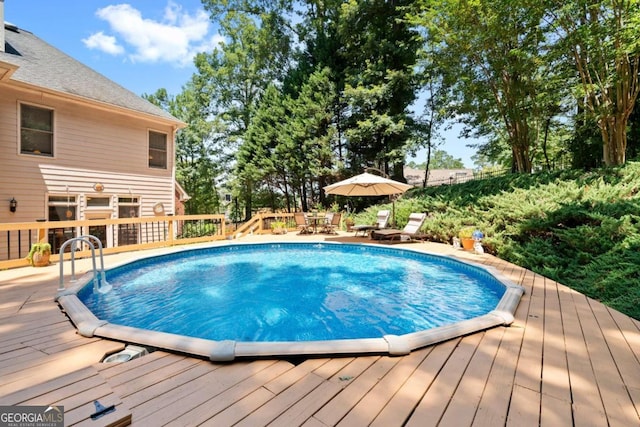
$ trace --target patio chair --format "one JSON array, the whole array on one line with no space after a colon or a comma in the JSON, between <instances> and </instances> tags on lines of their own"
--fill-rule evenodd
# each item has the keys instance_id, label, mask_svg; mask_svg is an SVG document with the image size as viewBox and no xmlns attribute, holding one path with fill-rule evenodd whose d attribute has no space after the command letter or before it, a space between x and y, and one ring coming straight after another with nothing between
<instances>
[{"instance_id":1,"label":"patio chair","mask_svg":"<svg viewBox=\"0 0 640 427\"><path fill-rule=\"evenodd\" d=\"M331 215L331 219L326 222L325 223L321 231L324 233L335 234L337 234L336 229L340 226L341 214L339 213L332 213L326 215Z\"/></svg>"},{"instance_id":2,"label":"patio chair","mask_svg":"<svg viewBox=\"0 0 640 427\"><path fill-rule=\"evenodd\" d=\"M364 237L371 231L375 230L384 229L387 227L390 216L390 211L386 210L382 210L377 213L377 217L376 224L372 225L355 225L350 228L355 231L354 237L358 236L358 233L362 232L362 237Z\"/></svg>"},{"instance_id":3,"label":"patio chair","mask_svg":"<svg viewBox=\"0 0 640 427\"><path fill-rule=\"evenodd\" d=\"M309 234L313 233L313 232L310 228L309 224L303 212L295 212L294 215L295 220L296 224L298 230L300 230L298 234Z\"/></svg>"},{"instance_id":4,"label":"patio chair","mask_svg":"<svg viewBox=\"0 0 640 427\"><path fill-rule=\"evenodd\" d=\"M426 218L426 213L413 213L409 215L409 220L405 227L401 230L397 229L385 229L372 231L371 238L375 240L390 240L411 241L420 234L420 230Z\"/></svg>"}]
</instances>

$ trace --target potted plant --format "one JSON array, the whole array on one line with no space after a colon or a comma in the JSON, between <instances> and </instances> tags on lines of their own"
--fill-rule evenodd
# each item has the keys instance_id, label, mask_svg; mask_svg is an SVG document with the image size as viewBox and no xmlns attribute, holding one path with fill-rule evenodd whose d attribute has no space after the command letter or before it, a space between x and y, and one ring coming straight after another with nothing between
<instances>
[{"instance_id":1,"label":"potted plant","mask_svg":"<svg viewBox=\"0 0 640 427\"><path fill-rule=\"evenodd\" d=\"M352 231L352 228L355 224L353 217L349 216L347 216L345 220L345 224L347 232L348 231Z\"/></svg>"},{"instance_id":2,"label":"potted plant","mask_svg":"<svg viewBox=\"0 0 640 427\"><path fill-rule=\"evenodd\" d=\"M286 234L287 230L286 225L286 223L282 221L277 220L271 223L272 234Z\"/></svg>"},{"instance_id":3,"label":"potted plant","mask_svg":"<svg viewBox=\"0 0 640 427\"><path fill-rule=\"evenodd\" d=\"M468 250L473 250L474 245L475 241L473 235L476 227L468 226L459 230L458 236L462 245L463 249Z\"/></svg>"},{"instance_id":4,"label":"potted plant","mask_svg":"<svg viewBox=\"0 0 640 427\"><path fill-rule=\"evenodd\" d=\"M49 264L49 260L51 252L51 245L47 242L40 242L32 244L32 245L29 253L27 259L32 266L37 267L47 266Z\"/></svg>"}]
</instances>

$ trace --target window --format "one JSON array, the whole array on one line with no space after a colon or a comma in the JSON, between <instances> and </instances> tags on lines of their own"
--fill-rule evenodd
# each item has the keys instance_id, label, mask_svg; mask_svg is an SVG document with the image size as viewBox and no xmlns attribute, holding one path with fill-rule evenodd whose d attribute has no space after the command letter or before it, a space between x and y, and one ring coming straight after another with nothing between
<instances>
[{"instance_id":1,"label":"window","mask_svg":"<svg viewBox=\"0 0 640 427\"><path fill-rule=\"evenodd\" d=\"M20 153L24 154L46 156L53 157L53 110L24 104L20 104Z\"/></svg>"},{"instance_id":2,"label":"window","mask_svg":"<svg viewBox=\"0 0 640 427\"><path fill-rule=\"evenodd\" d=\"M99 197L89 196L86 198L86 202L87 208L92 208L109 207L110 205L110 201L111 201L110 197Z\"/></svg>"},{"instance_id":3,"label":"window","mask_svg":"<svg viewBox=\"0 0 640 427\"><path fill-rule=\"evenodd\" d=\"M78 203L75 195L48 195L48 221L67 221L76 220L76 214ZM72 227L50 227L48 230L48 241L52 246L52 251L57 254L64 242L78 235L80 229ZM67 251L70 251L70 246L67 246Z\"/></svg>"},{"instance_id":4,"label":"window","mask_svg":"<svg viewBox=\"0 0 640 427\"><path fill-rule=\"evenodd\" d=\"M167 169L167 135L159 132L149 131L149 145L148 164L150 168Z\"/></svg>"},{"instance_id":5,"label":"window","mask_svg":"<svg viewBox=\"0 0 640 427\"><path fill-rule=\"evenodd\" d=\"M48 198L48 221L55 221L76 220L76 215L77 201L75 195L71 196L58 196L50 195Z\"/></svg>"},{"instance_id":6,"label":"window","mask_svg":"<svg viewBox=\"0 0 640 427\"><path fill-rule=\"evenodd\" d=\"M140 205L138 197L119 197L118 200L119 215L117 216L120 218L135 218L139 217L139 213Z\"/></svg>"}]
</instances>

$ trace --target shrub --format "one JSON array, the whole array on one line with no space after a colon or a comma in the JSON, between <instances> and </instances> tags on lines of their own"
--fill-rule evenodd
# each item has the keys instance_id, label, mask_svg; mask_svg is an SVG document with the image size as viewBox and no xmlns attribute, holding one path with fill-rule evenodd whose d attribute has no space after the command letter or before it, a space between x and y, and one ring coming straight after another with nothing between
<instances>
[{"instance_id":1,"label":"shrub","mask_svg":"<svg viewBox=\"0 0 640 427\"><path fill-rule=\"evenodd\" d=\"M640 239L640 162L627 162L626 166L588 171L570 170L529 175L513 174L455 185L411 190L396 203L396 223L403 227L411 211L428 212L429 216L423 227L423 232L433 241L449 243L462 227L471 224L484 232L483 247L488 252L573 288L635 318L640 319ZM384 207L374 206L369 209L374 212Z\"/></svg>"}]
</instances>

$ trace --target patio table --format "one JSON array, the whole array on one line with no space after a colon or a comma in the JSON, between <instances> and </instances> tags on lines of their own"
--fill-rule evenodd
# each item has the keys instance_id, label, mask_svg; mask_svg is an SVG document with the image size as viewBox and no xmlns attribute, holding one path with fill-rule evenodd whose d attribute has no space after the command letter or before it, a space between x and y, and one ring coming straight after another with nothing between
<instances>
[{"instance_id":1,"label":"patio table","mask_svg":"<svg viewBox=\"0 0 640 427\"><path fill-rule=\"evenodd\" d=\"M322 214L317 214L319 215L309 215L305 218L311 223L313 230L314 233L317 233L317 229L318 225L319 222L324 221L326 215Z\"/></svg>"}]
</instances>

